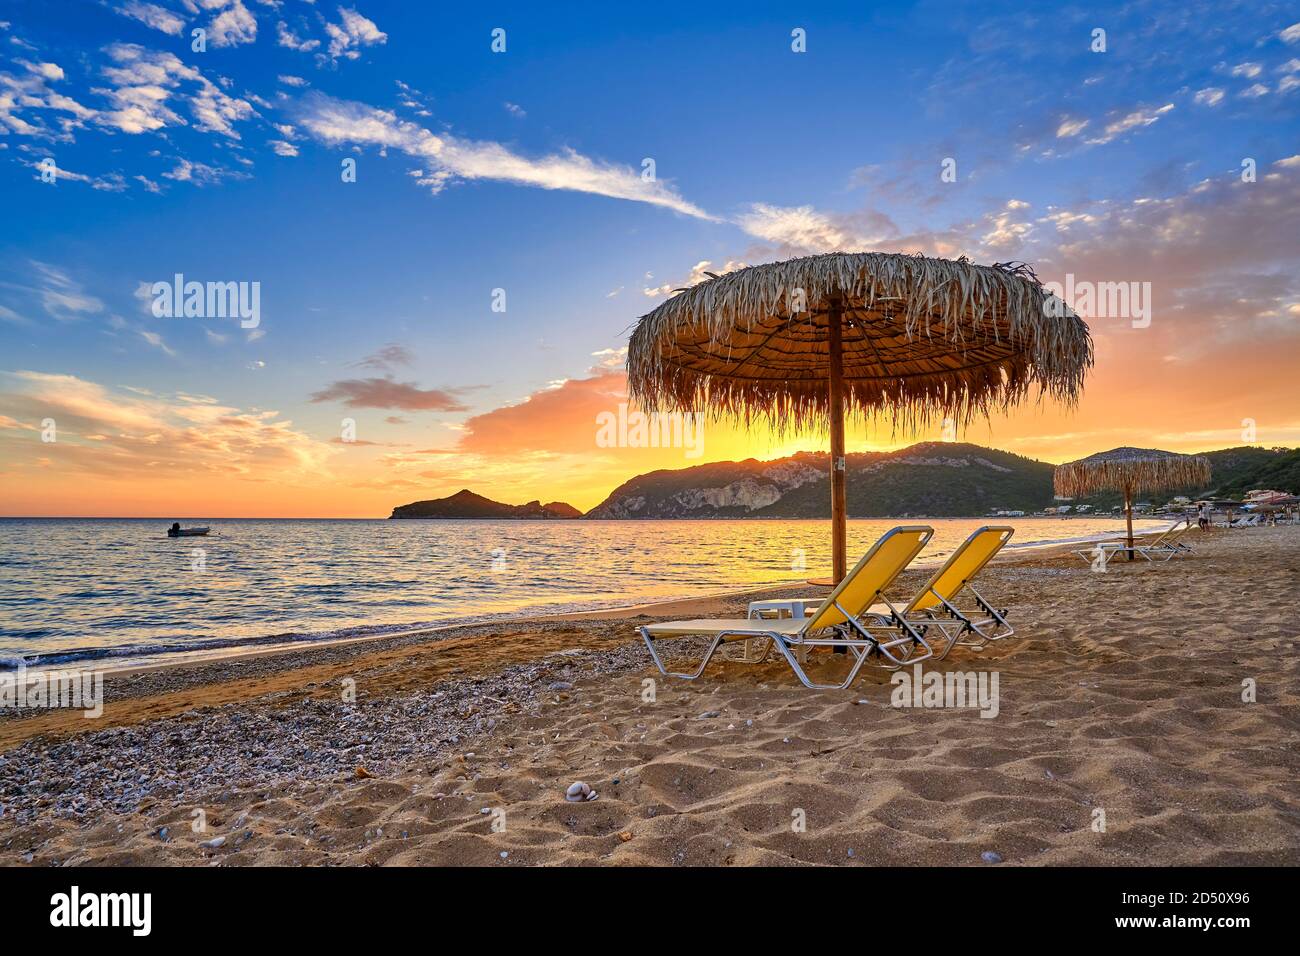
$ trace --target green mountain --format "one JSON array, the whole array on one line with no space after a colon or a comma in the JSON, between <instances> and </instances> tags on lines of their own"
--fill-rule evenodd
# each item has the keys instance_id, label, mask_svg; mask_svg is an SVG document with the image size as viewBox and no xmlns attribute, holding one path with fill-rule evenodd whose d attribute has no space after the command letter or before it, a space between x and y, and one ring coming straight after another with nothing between
<instances>
[{"instance_id":1,"label":"green mountain","mask_svg":"<svg viewBox=\"0 0 1300 956\"><path fill-rule=\"evenodd\" d=\"M1279 448L1267 449L1244 447L1208 453L1206 457L1211 458L1216 496L1239 498L1251 489L1268 489L1286 491L1292 494L1300 494L1300 448L1292 449Z\"/></svg>"},{"instance_id":2,"label":"green mountain","mask_svg":"<svg viewBox=\"0 0 1300 956\"><path fill-rule=\"evenodd\" d=\"M848 513L852 517L908 516L980 516L996 509L1035 511L1051 505L1053 465L972 444L929 442L892 452L850 454L846 458L846 486ZM717 462L683 469L651 472L623 483L585 518L829 518L828 454L802 453L774 461Z\"/></svg>"}]
</instances>

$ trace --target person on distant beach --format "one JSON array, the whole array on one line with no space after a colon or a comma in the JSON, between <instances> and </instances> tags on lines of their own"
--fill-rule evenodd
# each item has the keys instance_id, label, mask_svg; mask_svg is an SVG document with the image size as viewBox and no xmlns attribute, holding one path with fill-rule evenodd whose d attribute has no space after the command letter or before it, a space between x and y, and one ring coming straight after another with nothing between
<instances>
[{"instance_id":1,"label":"person on distant beach","mask_svg":"<svg viewBox=\"0 0 1300 956\"><path fill-rule=\"evenodd\" d=\"M1209 530L1211 523L1211 508L1209 502L1202 502L1199 507L1198 512L1198 526L1203 531Z\"/></svg>"}]
</instances>

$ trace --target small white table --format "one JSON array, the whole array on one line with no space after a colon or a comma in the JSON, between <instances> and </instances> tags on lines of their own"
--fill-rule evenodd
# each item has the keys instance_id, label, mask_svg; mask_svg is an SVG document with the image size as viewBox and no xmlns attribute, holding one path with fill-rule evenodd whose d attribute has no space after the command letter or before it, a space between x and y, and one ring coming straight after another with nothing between
<instances>
[{"instance_id":1,"label":"small white table","mask_svg":"<svg viewBox=\"0 0 1300 956\"><path fill-rule=\"evenodd\" d=\"M749 602L746 619L781 619L786 618L801 619L814 613L823 603L821 599L810 598L806 599L762 600ZM752 639L742 642L741 662L756 662L758 659L756 647L765 639ZM796 654L802 662L808 648L798 648Z\"/></svg>"},{"instance_id":2,"label":"small white table","mask_svg":"<svg viewBox=\"0 0 1300 956\"><path fill-rule=\"evenodd\" d=\"M804 599L767 600L751 601L748 606L748 619L791 618L801 618L807 616L818 608L823 603L821 599L812 598Z\"/></svg>"}]
</instances>

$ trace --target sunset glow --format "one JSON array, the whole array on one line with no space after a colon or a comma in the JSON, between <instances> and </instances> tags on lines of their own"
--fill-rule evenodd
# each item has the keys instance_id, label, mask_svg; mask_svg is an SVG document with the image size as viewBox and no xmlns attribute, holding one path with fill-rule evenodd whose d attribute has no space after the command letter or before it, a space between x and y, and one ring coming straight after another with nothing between
<instances>
[{"instance_id":1,"label":"sunset glow","mask_svg":"<svg viewBox=\"0 0 1300 956\"><path fill-rule=\"evenodd\" d=\"M581 85L566 80L562 25L521 21L518 34L553 46L543 61L526 52L491 62L459 43L448 62L430 65L417 28L365 31L323 66L271 37L230 41L193 55L158 28L90 5L76 31L55 16L5 23L3 118L4 257L0 291L0 500L9 515L384 516L397 503L470 489L500 501L560 500L588 510L624 480L649 470L826 449L824 434L774 434L760 423L707 422L699 449L600 447L596 420L626 401L623 367L627 330L674 289L749 264L831 250L913 251L985 262L1023 260L1064 288L1119 282L1150 297L1124 315L1088 314L1097 360L1077 409L1028 404L954 436L1054 463L1125 443L1184 451L1300 442L1300 329L1296 43L1271 24L1249 43L1165 28L1178 68L1150 62L1127 43L1102 56L1064 45L1049 67L1013 39L1033 31L1036 49L1076 26L997 17L978 25L956 15L943 25L905 18L817 23L820 58L790 74L784 43L753 46L754 25L736 28L733 68L749 80L730 92L730 109L684 117L685 82L654 63L655 82L628 79L649 53L610 34L587 60ZM159 314L150 287L179 275L202 282L258 283L257 321ZM816 96L822 63L873 50L875 97L853 117ZM881 450L944 437L940 427L898 434L887 423L850 423L849 451ZM706 43L699 34L663 54L690 63ZM790 84L809 98L785 112L770 99ZM631 100L645 116L674 116L648 128L624 115ZM1025 85L1056 93L1045 101L1020 102ZM515 103L523 98L521 86L546 89L537 104ZM1073 304L1104 314L1106 295ZM766 111L773 119L757 133L748 118ZM815 140L818 150L773 148Z\"/></svg>"}]
</instances>

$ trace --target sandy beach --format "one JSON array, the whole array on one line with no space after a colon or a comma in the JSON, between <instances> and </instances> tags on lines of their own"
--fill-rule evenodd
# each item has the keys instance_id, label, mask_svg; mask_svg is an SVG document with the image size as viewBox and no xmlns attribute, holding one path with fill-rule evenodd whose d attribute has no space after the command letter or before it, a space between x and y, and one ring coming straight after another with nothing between
<instances>
[{"instance_id":1,"label":"sandy beach","mask_svg":"<svg viewBox=\"0 0 1300 956\"><path fill-rule=\"evenodd\" d=\"M0 861L6 865L790 865L1300 864L1300 673L1294 617L1300 574L1300 527L1193 534L1194 555L1167 563L1115 564L1103 575L1062 551L1016 555L985 570L983 593L1010 612L1018 633L979 652L958 648L936 669L998 672L1000 712L989 720L970 708L908 709L891 706L890 674L870 667L848 691L807 691L778 659L759 666L719 661L696 683L659 678L632 627L651 619L743 615L746 596L467 628L110 676L102 719L65 711L9 713L0 721ZM586 803L566 803L565 788L581 779L599 795ZM845 661L814 654L814 676L828 679ZM920 582L915 570L901 579L900 596ZM656 678L654 702L644 700L644 679ZM1246 680L1255 681L1257 701L1242 701Z\"/></svg>"}]
</instances>

